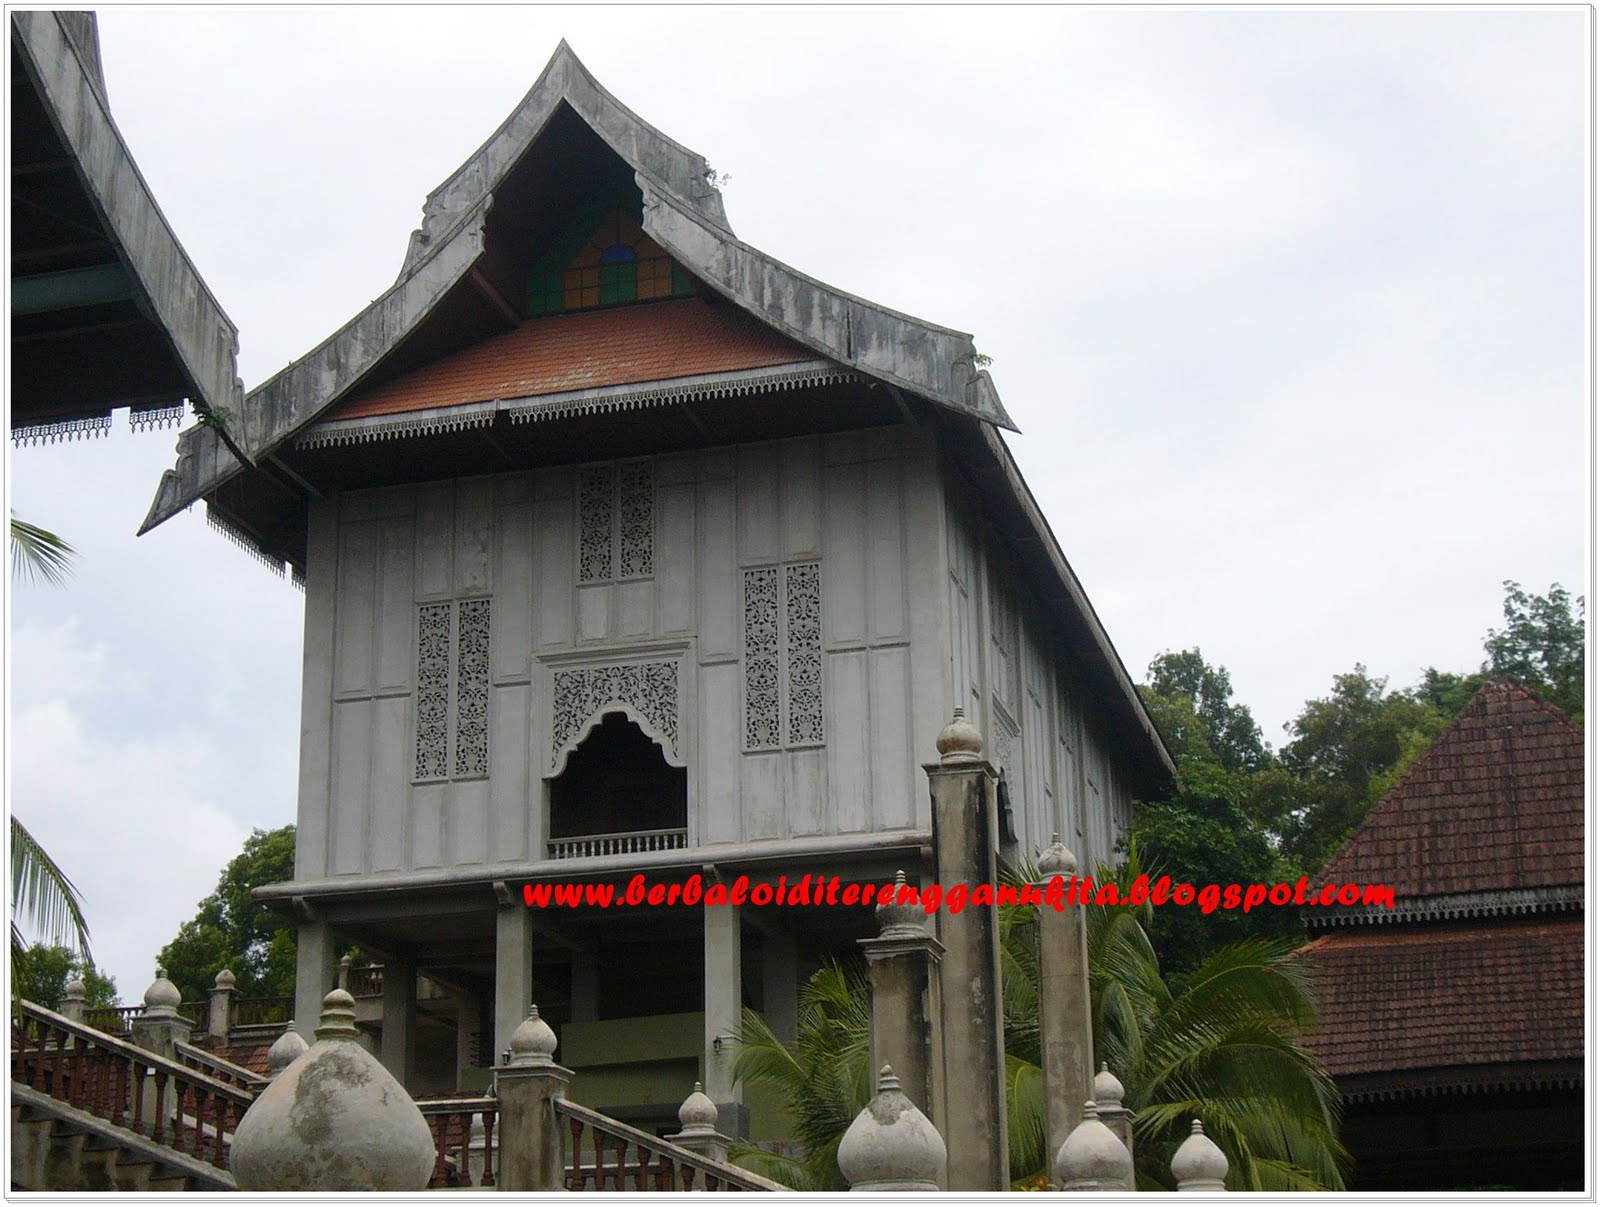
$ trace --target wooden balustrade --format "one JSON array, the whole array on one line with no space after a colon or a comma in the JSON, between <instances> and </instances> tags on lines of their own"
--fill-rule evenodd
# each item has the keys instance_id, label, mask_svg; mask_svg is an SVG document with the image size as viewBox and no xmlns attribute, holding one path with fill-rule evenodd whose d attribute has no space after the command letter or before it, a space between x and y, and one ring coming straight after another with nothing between
<instances>
[{"instance_id":1,"label":"wooden balustrade","mask_svg":"<svg viewBox=\"0 0 1600 1207\"><path fill-rule=\"evenodd\" d=\"M381 996L383 988L383 968L380 964L362 968L352 968L349 973L347 991L354 997L364 997Z\"/></svg>"},{"instance_id":2,"label":"wooden balustrade","mask_svg":"<svg viewBox=\"0 0 1600 1207\"><path fill-rule=\"evenodd\" d=\"M697 1153L564 1099L557 1099L554 1105L558 1118L564 1118L571 1135L566 1183L568 1191L660 1192L717 1191L782 1192L789 1188L743 1169Z\"/></svg>"},{"instance_id":3,"label":"wooden balustrade","mask_svg":"<svg viewBox=\"0 0 1600 1207\"><path fill-rule=\"evenodd\" d=\"M416 1102L434 1137L436 1156L434 1172L428 1188L492 1187L496 1184L495 1155L495 1128L498 1116L498 1101L492 1097L424 1099ZM475 1136L473 1126L474 1121L481 1123L481 1129Z\"/></svg>"},{"instance_id":4,"label":"wooden balustrade","mask_svg":"<svg viewBox=\"0 0 1600 1207\"><path fill-rule=\"evenodd\" d=\"M554 839L547 843L548 856L553 859L562 859L624 854L634 854L687 848L687 830L679 828L610 834L581 835Z\"/></svg>"},{"instance_id":5,"label":"wooden balustrade","mask_svg":"<svg viewBox=\"0 0 1600 1207\"><path fill-rule=\"evenodd\" d=\"M233 1026L238 1027L287 1023L292 1014L295 999L291 996L273 996L275 997L241 998L233 1003Z\"/></svg>"},{"instance_id":6,"label":"wooden balustrade","mask_svg":"<svg viewBox=\"0 0 1600 1207\"><path fill-rule=\"evenodd\" d=\"M143 1005L129 1006L93 1007L85 1010L84 1024L111 1035L125 1035L131 1033L131 1020L143 1012Z\"/></svg>"},{"instance_id":7,"label":"wooden balustrade","mask_svg":"<svg viewBox=\"0 0 1600 1207\"><path fill-rule=\"evenodd\" d=\"M190 1044L179 1042L176 1046L176 1054L179 1063L247 1092L253 1097L269 1083L270 1079Z\"/></svg>"},{"instance_id":8,"label":"wooden balustrade","mask_svg":"<svg viewBox=\"0 0 1600 1207\"><path fill-rule=\"evenodd\" d=\"M14 1005L11 1030L13 1079L106 1121L225 1169L230 1136L254 1098L248 1091L27 1002Z\"/></svg>"}]
</instances>

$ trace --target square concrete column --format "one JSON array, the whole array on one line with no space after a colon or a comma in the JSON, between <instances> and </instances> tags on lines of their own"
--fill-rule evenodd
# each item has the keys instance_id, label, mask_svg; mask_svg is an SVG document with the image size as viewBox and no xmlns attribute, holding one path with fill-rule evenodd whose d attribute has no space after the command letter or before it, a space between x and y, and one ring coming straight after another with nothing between
<instances>
[{"instance_id":1,"label":"square concrete column","mask_svg":"<svg viewBox=\"0 0 1600 1207\"><path fill-rule=\"evenodd\" d=\"M718 1107L718 1132L738 1138L745 1135L741 1092L732 1074L742 1027L742 976L740 908L732 906L704 907L704 1028L705 1092Z\"/></svg>"},{"instance_id":2,"label":"square concrete column","mask_svg":"<svg viewBox=\"0 0 1600 1207\"><path fill-rule=\"evenodd\" d=\"M462 1088L461 1083L462 1074L473 1065L472 1036L482 1025L482 1004L478 995L463 991L457 991L452 994L456 1007L456 1065L457 1089Z\"/></svg>"},{"instance_id":3,"label":"square concrete column","mask_svg":"<svg viewBox=\"0 0 1600 1207\"><path fill-rule=\"evenodd\" d=\"M938 936L945 949L938 971L943 1048L948 1188L955 1192L1000 1192L1010 1188L998 918L994 908L970 907L959 913L940 911ZM957 708L953 720L939 735L940 762L924 766L930 782L936 882L944 886L992 884L997 880L995 769L981 757L982 737Z\"/></svg>"},{"instance_id":4,"label":"square concrete column","mask_svg":"<svg viewBox=\"0 0 1600 1207\"><path fill-rule=\"evenodd\" d=\"M789 934L767 933L762 940L763 1017L768 1027L779 1040L786 1044L794 1044L797 1032L798 994L798 960L795 939Z\"/></svg>"},{"instance_id":5,"label":"square concrete column","mask_svg":"<svg viewBox=\"0 0 1600 1207\"><path fill-rule=\"evenodd\" d=\"M512 1034L527 1016L533 995L532 965L534 936L532 912L519 902L499 908L496 917L496 958L492 1063L498 1067L503 1052L509 1047Z\"/></svg>"},{"instance_id":6,"label":"square concrete column","mask_svg":"<svg viewBox=\"0 0 1600 1207\"><path fill-rule=\"evenodd\" d=\"M903 1093L932 1119L930 1032L939 1020L928 1013L939 997L929 993L931 979L935 978L943 948L927 928L927 919L919 904L877 906L878 937L859 940L866 957L871 988L871 1070L881 1070L886 1063L893 1068ZM896 875L896 888L906 885L903 872Z\"/></svg>"},{"instance_id":7,"label":"square concrete column","mask_svg":"<svg viewBox=\"0 0 1600 1207\"><path fill-rule=\"evenodd\" d=\"M1054 1155L1082 1120L1083 1102L1097 1097L1094 1088L1091 1003L1084 907L1068 903L1059 911L1051 903L1050 885L1059 877L1064 892L1070 889L1078 871L1077 859L1056 837L1038 858L1039 888L1047 903L1038 909L1039 1037L1043 1069L1047 1152Z\"/></svg>"},{"instance_id":8,"label":"square concrete column","mask_svg":"<svg viewBox=\"0 0 1600 1207\"><path fill-rule=\"evenodd\" d=\"M411 961L395 957L388 957L384 966L382 1009L382 1027L379 1057L382 1064L409 1093L414 1080L417 995L417 975L415 966Z\"/></svg>"},{"instance_id":9,"label":"square concrete column","mask_svg":"<svg viewBox=\"0 0 1600 1207\"><path fill-rule=\"evenodd\" d=\"M599 998L598 954L594 945L573 950L571 968L571 1020L577 1022L591 1022L599 1020Z\"/></svg>"},{"instance_id":10,"label":"square concrete column","mask_svg":"<svg viewBox=\"0 0 1600 1207\"><path fill-rule=\"evenodd\" d=\"M321 1016L323 998L337 986L337 941L331 929L325 922L300 922L297 931L297 958L295 1000L296 1031L309 1043L314 1042L314 1033Z\"/></svg>"}]
</instances>

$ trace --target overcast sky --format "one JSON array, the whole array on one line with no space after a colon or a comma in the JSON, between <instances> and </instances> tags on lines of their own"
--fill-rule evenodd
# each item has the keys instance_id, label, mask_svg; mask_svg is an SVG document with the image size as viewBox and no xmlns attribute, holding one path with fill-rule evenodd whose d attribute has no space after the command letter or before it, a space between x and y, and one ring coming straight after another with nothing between
<instances>
[{"instance_id":1,"label":"overcast sky","mask_svg":"<svg viewBox=\"0 0 1600 1207\"><path fill-rule=\"evenodd\" d=\"M1403 687L1425 666L1475 670L1508 579L1584 592L1588 448L1585 346L1586 11L1557 11L683 10L101 11L104 68L115 118L173 228L241 333L240 376L252 387L329 334L393 282L425 196L488 136L532 83L562 35L617 98L732 177L723 193L737 235L809 274L897 309L973 333L1021 434L1007 439L1133 677L1160 651L1195 645L1223 666L1275 746L1288 719L1358 661ZM110 439L9 452L14 512L70 538L83 556L67 590L22 587L11 592L10 776L13 807L85 892L99 959L137 1001L166 943L250 831L294 820L303 596L205 525L202 506L135 541L175 433L131 435L121 414Z\"/></svg>"}]
</instances>

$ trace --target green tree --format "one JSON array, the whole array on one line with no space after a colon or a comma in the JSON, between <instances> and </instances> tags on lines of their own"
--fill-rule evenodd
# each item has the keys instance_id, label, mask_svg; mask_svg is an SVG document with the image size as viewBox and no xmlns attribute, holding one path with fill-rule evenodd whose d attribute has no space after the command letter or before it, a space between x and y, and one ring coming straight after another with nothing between
<instances>
[{"instance_id":1,"label":"green tree","mask_svg":"<svg viewBox=\"0 0 1600 1207\"><path fill-rule=\"evenodd\" d=\"M1503 606L1505 629L1490 629L1485 640L1485 671L1495 676L1513 678L1544 695L1571 718L1581 724L1584 704L1585 638L1585 602L1582 596L1574 598L1559 584L1553 584L1546 596L1529 596L1517 582L1506 580L1503 585L1506 593Z\"/></svg>"},{"instance_id":2,"label":"green tree","mask_svg":"<svg viewBox=\"0 0 1600 1207\"><path fill-rule=\"evenodd\" d=\"M1338 1094L1331 1079L1297 1038L1316 1018L1304 969L1290 958L1290 944L1259 939L1227 946L1204 961L1180 993L1168 987L1145 928L1154 911L1144 907L1087 907L1095 1052L1113 1066L1128 1092L1124 1102L1135 1111L1137 1170L1141 1190L1171 1188L1168 1164L1192 1117L1199 1117L1230 1159L1230 1189L1343 1190L1344 1151L1337 1141ZM752 1149L738 1150L738 1163L800 1190L838 1190L846 1186L835 1161L838 1141L872 1094L869 1064L870 999L864 974L854 966L829 965L813 976L802 995L794 1047L782 1044L754 1011L746 1011L736 1076L767 1081L781 1093L808 1158L799 1161ZM1037 1180L1054 1158L1046 1150L1038 1034L1037 963L1032 909L1002 907L1002 978L1011 1174L1018 1181ZM1102 867L1098 880L1130 885L1140 871L1137 849L1115 875Z\"/></svg>"},{"instance_id":3,"label":"green tree","mask_svg":"<svg viewBox=\"0 0 1600 1207\"><path fill-rule=\"evenodd\" d=\"M1157 707L1168 715L1157 722L1169 744L1197 757L1208 757L1229 771L1254 771L1268 763L1271 754L1248 707L1234 702L1230 677L1226 669L1208 664L1197 647L1176 653L1166 652L1153 659L1148 670L1148 687L1142 692L1148 705L1154 696Z\"/></svg>"},{"instance_id":4,"label":"green tree","mask_svg":"<svg viewBox=\"0 0 1600 1207\"><path fill-rule=\"evenodd\" d=\"M1409 692L1388 692L1386 678L1374 677L1359 663L1352 672L1336 676L1330 695L1308 701L1301 713L1288 727L1294 738L1280 752L1281 763L1298 785L1298 804L1287 824L1284 849L1294 870L1308 874L1318 870L1365 817L1368 811L1426 749L1451 720L1426 699Z\"/></svg>"},{"instance_id":5,"label":"green tree","mask_svg":"<svg viewBox=\"0 0 1600 1207\"><path fill-rule=\"evenodd\" d=\"M202 1000L213 985L216 973L226 966L234 972L240 993L246 996L284 996L294 992L294 929L287 920L250 896L255 887L292 879L295 833L293 824L271 831L253 830L240 853L223 869L214 892L200 902L196 916L183 924L175 938L160 952L160 961L186 1000Z\"/></svg>"},{"instance_id":6,"label":"green tree","mask_svg":"<svg viewBox=\"0 0 1600 1207\"><path fill-rule=\"evenodd\" d=\"M60 1010L69 980L76 976L84 980L87 1004L92 1007L112 1006L120 1003L115 980L94 967L68 948L58 945L46 945L35 942L22 955L13 983L14 996L55 1011Z\"/></svg>"}]
</instances>

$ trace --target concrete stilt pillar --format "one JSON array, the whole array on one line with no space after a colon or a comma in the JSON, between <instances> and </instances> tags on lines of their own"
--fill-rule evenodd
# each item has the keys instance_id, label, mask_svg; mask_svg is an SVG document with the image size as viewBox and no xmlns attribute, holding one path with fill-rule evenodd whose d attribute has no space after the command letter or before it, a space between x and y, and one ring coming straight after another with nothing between
<instances>
[{"instance_id":1,"label":"concrete stilt pillar","mask_svg":"<svg viewBox=\"0 0 1600 1207\"><path fill-rule=\"evenodd\" d=\"M575 1022L588 1022L597 1021L599 1017L599 963L597 948L592 944L573 951L571 967L571 1020Z\"/></svg>"},{"instance_id":2,"label":"concrete stilt pillar","mask_svg":"<svg viewBox=\"0 0 1600 1207\"><path fill-rule=\"evenodd\" d=\"M704 907L704 1034L705 1092L718 1106L718 1132L741 1139L746 1133L741 1091L732 1075L742 1028L742 967L740 909L734 906Z\"/></svg>"},{"instance_id":3,"label":"concrete stilt pillar","mask_svg":"<svg viewBox=\"0 0 1600 1207\"><path fill-rule=\"evenodd\" d=\"M532 912L518 901L497 910L493 1043L493 1064L499 1065L514 1033L525 1018L533 995L532 968L534 934Z\"/></svg>"},{"instance_id":4,"label":"concrete stilt pillar","mask_svg":"<svg viewBox=\"0 0 1600 1207\"><path fill-rule=\"evenodd\" d=\"M325 922L307 921L300 923L297 929L297 956L294 1017L301 1037L310 1043L321 1015L324 996L335 986L336 968L338 960L336 938Z\"/></svg>"},{"instance_id":5,"label":"concrete stilt pillar","mask_svg":"<svg viewBox=\"0 0 1600 1207\"><path fill-rule=\"evenodd\" d=\"M1077 859L1055 836L1038 860L1039 886L1047 903L1038 909L1039 947L1039 1027L1044 1083L1047 1152L1056 1153L1082 1119L1082 1104L1093 1095L1093 1042L1085 919L1083 907L1067 903L1061 911L1048 904L1050 884L1057 878L1063 879L1062 896L1066 893L1078 871Z\"/></svg>"},{"instance_id":6,"label":"concrete stilt pillar","mask_svg":"<svg viewBox=\"0 0 1600 1207\"><path fill-rule=\"evenodd\" d=\"M414 1082L417 995L417 976L415 964L398 956L385 959L383 981L382 1026L379 1060L395 1079L409 1090Z\"/></svg>"},{"instance_id":7,"label":"concrete stilt pillar","mask_svg":"<svg viewBox=\"0 0 1600 1207\"><path fill-rule=\"evenodd\" d=\"M553 1055L557 1046L556 1035L534 1007L507 1039L510 1062L495 1069L495 1090L498 1101L498 1136L499 1168L496 1180L499 1190L511 1192L558 1192L564 1189L565 1162L561 1122L554 1111L555 1100L564 1096L573 1072L554 1063Z\"/></svg>"},{"instance_id":8,"label":"concrete stilt pillar","mask_svg":"<svg viewBox=\"0 0 1600 1207\"><path fill-rule=\"evenodd\" d=\"M939 937L945 950L939 968L943 1042L946 1143L949 1151L948 1182L950 1191L1004 1192L1010 1186L1001 1002L998 918L992 908L969 908L958 914L939 913ZM957 708L954 719L939 735L940 762L924 766L930 782L936 879L943 886L997 882L995 769L981 757L982 737Z\"/></svg>"},{"instance_id":9,"label":"concrete stilt pillar","mask_svg":"<svg viewBox=\"0 0 1600 1207\"><path fill-rule=\"evenodd\" d=\"M896 1070L900 1089L918 1108L928 1112L931 1099L930 1020L926 1013L929 983L938 968L942 947L928 930L928 918L920 904L877 906L878 937L859 941L866 957L872 993L871 1067L880 1069L887 1064ZM896 875L896 889L906 884L903 870Z\"/></svg>"},{"instance_id":10,"label":"concrete stilt pillar","mask_svg":"<svg viewBox=\"0 0 1600 1207\"><path fill-rule=\"evenodd\" d=\"M792 935L768 933L762 939L763 1016L770 1030L783 1043L792 1044L796 1039L798 1004L798 960L795 940Z\"/></svg>"}]
</instances>

